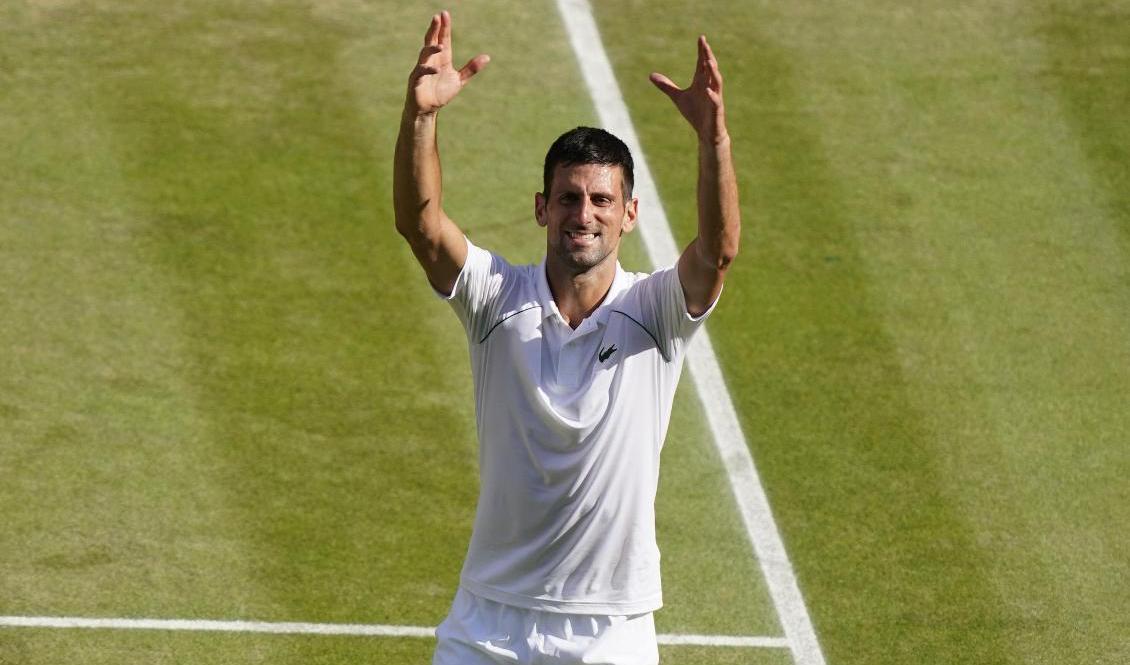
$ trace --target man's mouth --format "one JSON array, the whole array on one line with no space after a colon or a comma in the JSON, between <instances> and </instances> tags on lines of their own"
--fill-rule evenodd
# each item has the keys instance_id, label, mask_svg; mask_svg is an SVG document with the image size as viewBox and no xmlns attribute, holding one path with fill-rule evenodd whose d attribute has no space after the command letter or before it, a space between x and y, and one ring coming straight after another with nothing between
<instances>
[{"instance_id":1,"label":"man's mouth","mask_svg":"<svg viewBox=\"0 0 1130 665\"><path fill-rule=\"evenodd\" d=\"M567 231L566 234L571 239L578 242L587 242L595 240L597 234L593 232Z\"/></svg>"}]
</instances>

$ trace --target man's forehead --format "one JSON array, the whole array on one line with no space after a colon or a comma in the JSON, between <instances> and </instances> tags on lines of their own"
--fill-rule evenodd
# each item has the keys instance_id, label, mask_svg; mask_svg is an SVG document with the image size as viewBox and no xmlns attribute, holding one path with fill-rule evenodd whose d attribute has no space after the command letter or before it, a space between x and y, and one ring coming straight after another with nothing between
<instances>
[{"instance_id":1,"label":"man's forehead","mask_svg":"<svg viewBox=\"0 0 1130 665\"><path fill-rule=\"evenodd\" d=\"M559 164L555 166L552 183L554 187L571 185L582 186L589 188L598 187L621 188L623 180L623 168L617 164L579 163L577 164Z\"/></svg>"}]
</instances>

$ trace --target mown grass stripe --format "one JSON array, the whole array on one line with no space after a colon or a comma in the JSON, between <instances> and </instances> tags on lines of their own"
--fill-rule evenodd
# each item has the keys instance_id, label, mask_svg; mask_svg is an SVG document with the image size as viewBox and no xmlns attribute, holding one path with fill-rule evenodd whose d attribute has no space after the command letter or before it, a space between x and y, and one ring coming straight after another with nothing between
<instances>
[{"instance_id":1,"label":"mown grass stripe","mask_svg":"<svg viewBox=\"0 0 1130 665\"><path fill-rule=\"evenodd\" d=\"M864 7L762 5L753 13L722 4L708 20L673 0L646 3L614 2L598 6L607 16L606 44L619 71L637 72L623 83L664 192L684 182L689 164L659 121L667 110L641 74L652 69L680 74L686 54L653 55L633 43L639 34L662 44L692 43L696 32L707 32L726 69L727 101L742 181L746 244L727 285L726 302L709 325L746 432L754 445L760 472L771 485L773 506L829 659L865 662L1013 662L992 628L1004 613L964 515L948 494L945 440L932 439L935 407L914 400L908 386L917 368L900 365L901 350L886 329L882 287L867 270L876 240L858 233L870 219L855 210L859 203L902 205L905 201L882 174L866 179L883 197L848 177L886 156L892 141L904 138L884 113L883 83L867 75L877 67L856 65L878 45L853 38L887 14ZM883 133L847 144L828 116L843 122L875 120ZM671 219L694 219L692 206L677 206L687 195L670 201ZM885 214L873 220L890 224L889 242L899 241L903 229ZM907 192L911 202L936 193L936 185ZM846 47L828 51L828 35L842 37ZM899 256L934 249L909 244ZM902 274L889 281L898 286L919 275Z\"/></svg>"},{"instance_id":2,"label":"mown grass stripe","mask_svg":"<svg viewBox=\"0 0 1130 665\"><path fill-rule=\"evenodd\" d=\"M435 627L370 624L351 624L296 622L272 622L236 620L59 617L38 616L0 616L0 627L22 628L138 630L250 633L418 638L435 638ZM660 634L657 641L662 645L710 646L752 648L788 648L788 639L777 637L675 634Z\"/></svg>"},{"instance_id":3,"label":"mown grass stripe","mask_svg":"<svg viewBox=\"0 0 1130 665\"><path fill-rule=\"evenodd\" d=\"M1130 102L1130 53L1125 45L1130 44L1130 3L1113 3L1090 5L1068 2L1050 2L1047 7L1031 12L1036 22L1036 32L1045 46L1046 70L1040 72L1055 82L1055 90L1063 101L1067 117L1077 135L1092 181L1104 189L1104 204L1111 224L1121 232L1123 243L1130 243L1130 123L1126 123L1124 110Z\"/></svg>"},{"instance_id":4,"label":"mown grass stripe","mask_svg":"<svg viewBox=\"0 0 1130 665\"><path fill-rule=\"evenodd\" d=\"M137 2L124 43L130 47L131 77L90 74L99 85L98 103L110 126L133 206L144 223L138 250L175 286L171 304L180 310L188 346L182 375L196 393L209 438L189 444L215 450L207 480L227 496L224 507L208 513L213 532L240 546L253 566L227 586L241 602L225 605L224 566L185 564L202 583L152 589L152 595L129 605L102 603L119 614L226 616L230 607L257 616L316 616L339 622L359 606L388 622L427 625L450 599L447 583L457 572L462 553L448 545L466 538L474 496L469 456L462 455L469 409L453 403L433 369L461 356L454 335L442 336L450 315L440 310L414 310L390 287L419 272L387 219L372 123L352 93L362 86L343 73L342 54L366 46L366 37L331 17L313 15L300 3L230 5L203 3L170 14ZM106 29L121 29L110 12L90 12L89 43L104 43ZM84 608L58 600L37 605L37 610L81 614ZM317 658L302 644L286 654L297 661ZM152 565L162 567L172 546L162 542ZM402 552L406 542L416 548L410 556L374 556L374 552ZM131 589L138 579L124 576L114 582ZM373 512L372 505L397 505L396 511ZM414 294L418 299L430 297L421 284Z\"/></svg>"},{"instance_id":5,"label":"mown grass stripe","mask_svg":"<svg viewBox=\"0 0 1130 665\"><path fill-rule=\"evenodd\" d=\"M724 462L741 515L796 662L801 665L819 665L825 662L794 574L742 431L708 334L704 329L688 350L688 365L707 418L714 441ZM624 140L635 156L635 188L642 207L650 211L650 223L639 226L651 262L657 266L674 264L678 257L678 250L645 157L604 47L589 4L586 0L558 0L557 4L602 125Z\"/></svg>"},{"instance_id":6,"label":"mown grass stripe","mask_svg":"<svg viewBox=\"0 0 1130 665\"><path fill-rule=\"evenodd\" d=\"M1103 539L1117 519L1118 458L1107 442L1125 440L1125 410L1112 405L1106 386L1127 386L1123 374L1125 293L1112 278L1125 262L1096 208L1094 190L1048 89L1038 48L1017 16L1031 11L1022 3L973 9L936 2L904 17L860 5L791 11L757 24L770 50L749 47L750 72L795 72L792 99L774 98L757 147L792 141L788 150L763 149L756 161L780 163L778 181L766 177L763 192L803 191L806 202L773 202L762 238L796 237L808 253L785 263L787 244L771 247L765 284L788 284L784 268L807 280L766 301L782 301L780 335L753 330L747 340L796 348L793 366L774 374L751 362L727 375L742 380L747 422L783 434L759 459L767 478L778 478L774 463L795 447L798 463L773 499L810 597L830 659L845 653L863 662L1076 662L1111 651L1102 635L1120 634L1117 625L1094 630L1118 587ZM743 342L731 328L715 339L728 358ZM813 434L790 446L790 432ZM791 414L789 393L774 386L796 386ZM1072 624L1070 637L1047 629Z\"/></svg>"}]
</instances>

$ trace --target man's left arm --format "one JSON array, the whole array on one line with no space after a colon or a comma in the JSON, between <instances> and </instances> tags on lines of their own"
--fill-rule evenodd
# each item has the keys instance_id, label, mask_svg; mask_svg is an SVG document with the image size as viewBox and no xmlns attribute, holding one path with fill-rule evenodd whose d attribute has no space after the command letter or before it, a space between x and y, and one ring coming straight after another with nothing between
<instances>
[{"instance_id":1,"label":"man's left arm","mask_svg":"<svg viewBox=\"0 0 1130 665\"><path fill-rule=\"evenodd\" d=\"M704 35L698 39L698 58L693 79L688 89L680 89L666 76L656 73L651 74L651 81L670 98L695 131L698 139L698 161L699 167L697 187L698 235L686 248L679 259L677 267L688 314L697 317L708 311L719 295L728 269L737 254L740 240L740 215L737 185L731 151L731 141L726 127L722 91L722 80L717 61Z\"/></svg>"}]
</instances>

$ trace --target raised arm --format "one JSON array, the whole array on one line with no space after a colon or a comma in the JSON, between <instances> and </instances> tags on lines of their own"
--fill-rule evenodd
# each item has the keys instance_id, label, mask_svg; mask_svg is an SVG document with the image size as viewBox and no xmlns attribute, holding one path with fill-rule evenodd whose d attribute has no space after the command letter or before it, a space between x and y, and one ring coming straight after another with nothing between
<instances>
[{"instance_id":1,"label":"raised arm","mask_svg":"<svg viewBox=\"0 0 1130 665\"><path fill-rule=\"evenodd\" d=\"M740 215L737 184L732 158L730 138L726 128L722 91L722 78L715 58L704 35L698 38L698 58L692 82L688 88L682 90L663 74L653 73L649 79L670 98L695 131L698 138L698 161L699 167L697 187L698 235L685 249L678 262L678 271L688 311L693 317L705 313L720 293L727 270L738 252L740 237Z\"/></svg>"},{"instance_id":2,"label":"raised arm","mask_svg":"<svg viewBox=\"0 0 1130 665\"><path fill-rule=\"evenodd\" d=\"M451 16L445 11L432 17L417 64L410 75L394 158L394 209L396 229L407 240L433 287L444 293L450 293L466 259L467 248L462 233L443 211L441 170L437 140L437 112L452 100L467 82L489 62L489 55L478 55L457 71L452 64Z\"/></svg>"}]
</instances>

